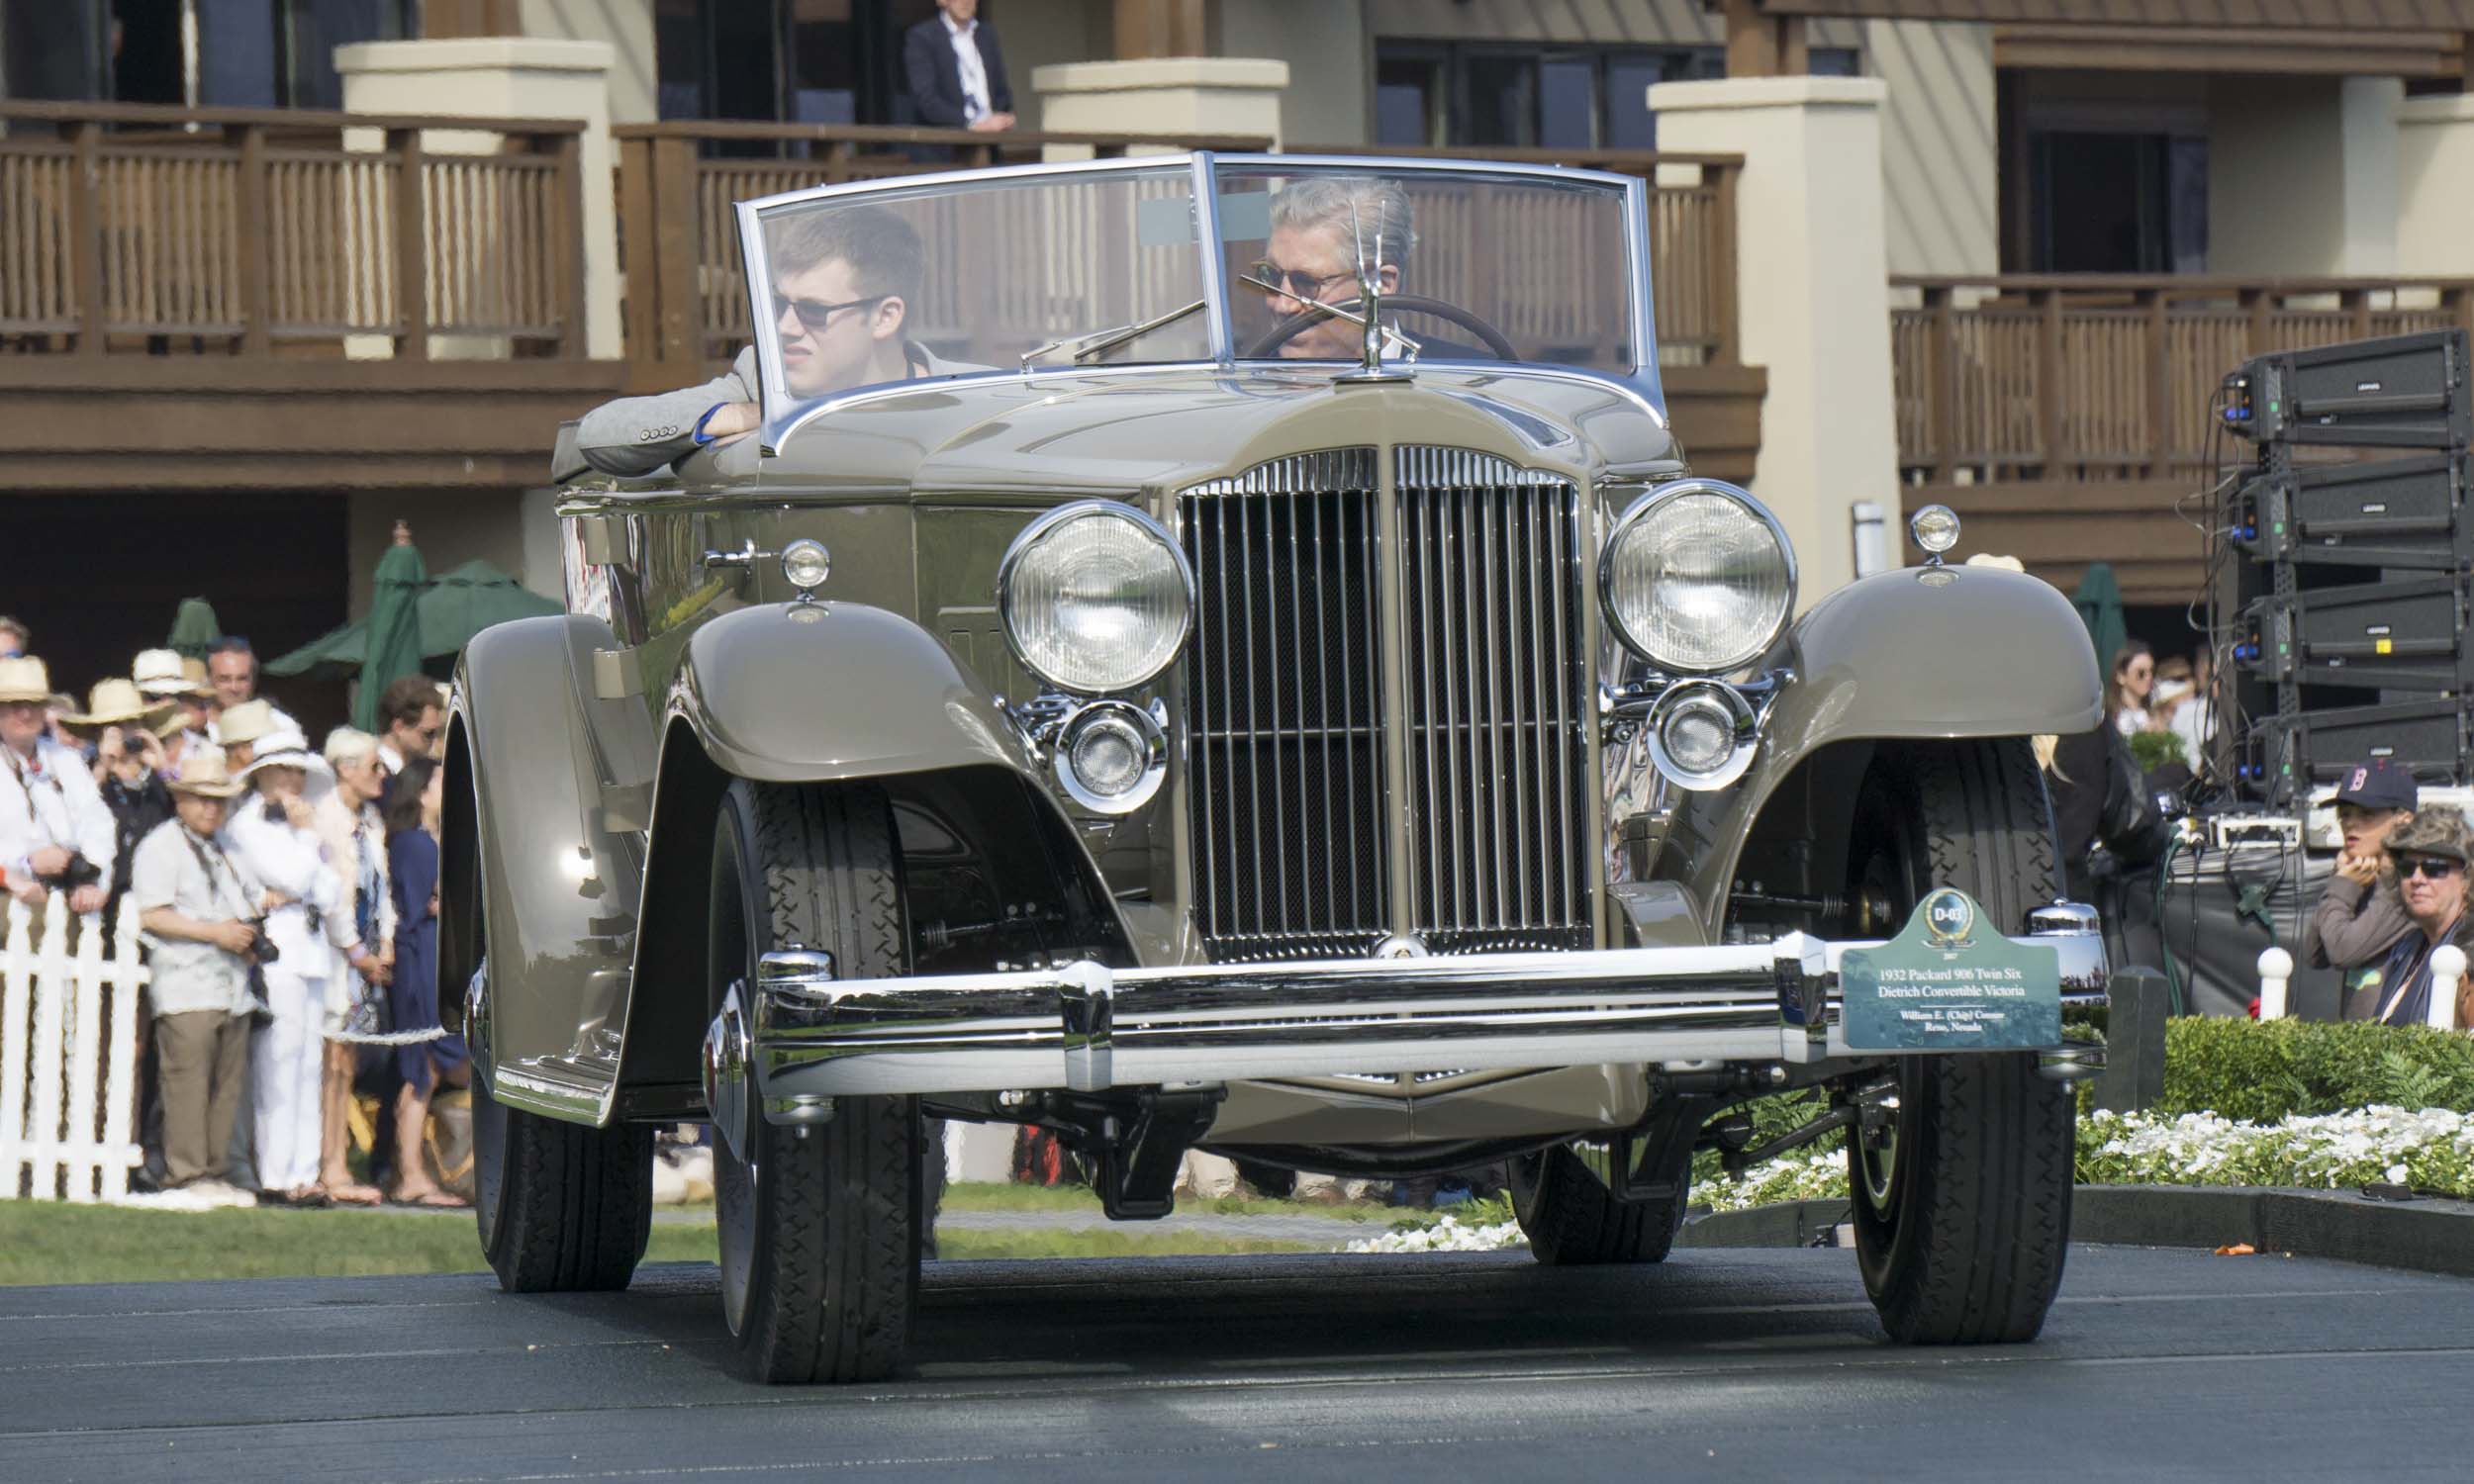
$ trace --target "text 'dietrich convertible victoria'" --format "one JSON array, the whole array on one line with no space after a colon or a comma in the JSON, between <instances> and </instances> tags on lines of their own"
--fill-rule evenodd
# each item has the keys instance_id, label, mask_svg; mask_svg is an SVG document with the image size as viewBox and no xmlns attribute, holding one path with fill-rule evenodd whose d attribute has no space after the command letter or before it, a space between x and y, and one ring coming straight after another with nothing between
<instances>
[{"instance_id":1,"label":"text 'dietrich convertible victoria'","mask_svg":"<svg viewBox=\"0 0 2474 1484\"><path fill-rule=\"evenodd\" d=\"M2093 652L2062 596L2015 572L1929 564L1861 578L1798 611L1795 562L1778 521L1745 490L1696 476L1664 415L1641 181L1574 170L1200 153L899 178L741 203L754 431L645 454L684 424L561 435L568 613L488 629L462 659L449 733L440 961L476 1053L479 1235L510 1290L622 1288L645 1246L654 1123L712 1121L724 1317L747 1374L777 1381L864 1380L901 1363L934 1194L932 1119L1044 1126L1081 1156L1112 1217L1161 1217L1190 1148L1293 1169L1389 1178L1507 1161L1519 1220L1543 1263L1658 1262L1678 1231L1696 1150L1743 1163L1844 1129L1861 1277L1894 1341L2010 1343L2038 1333L2065 1260L2075 1080L2100 1064L2064 1012L2105 1003L2107 967L2093 912L2065 900L2032 734L2086 731L2100 712ZM1754 1146L1749 1099L1802 1089L1805 1125Z\"/></svg>"}]
</instances>

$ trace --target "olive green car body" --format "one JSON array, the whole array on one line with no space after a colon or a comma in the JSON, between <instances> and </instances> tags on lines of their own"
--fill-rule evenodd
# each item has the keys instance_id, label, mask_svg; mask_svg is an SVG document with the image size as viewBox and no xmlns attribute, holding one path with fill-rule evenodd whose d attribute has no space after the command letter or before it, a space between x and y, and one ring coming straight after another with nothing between
<instances>
[{"instance_id":1,"label":"olive green car body","mask_svg":"<svg viewBox=\"0 0 2474 1484\"><path fill-rule=\"evenodd\" d=\"M1582 493L1585 551L1644 488L1690 472L1660 411L1627 385L1538 367L1430 367L1400 381L1350 385L1329 370L1257 363L1230 368L1094 369L883 389L806 421L769 453L752 436L699 453L658 478L570 480L561 516L573 554L609 584L609 620L578 614L507 624L479 635L460 664L450 719L441 984L488 980L467 1021L483 1077L506 1103L582 1123L699 1116L698 1058L711 1007L703 941L714 807L729 780L880 783L901 814L920 972L985 971L1071 952L1129 967L1202 963L1188 792L1193 778L1174 720L1166 785L1147 807L1113 820L1080 811L1008 709L1043 690L1009 653L994 598L999 560L1028 521L1067 501L1123 500L1175 529L1178 492L1304 451L1374 448L1387 500L1398 446L1468 449L1569 480ZM1856 782L1883 741L2082 732L2101 714L2095 660L2071 606L2048 585L2004 570L1897 568L1817 597L1756 668L1777 679L1749 773L1730 787L1700 793L1665 788L1592 701L1580 714L1588 739L1587 890L1597 947L1714 944L1727 932L1738 881L1833 890L1847 855ZM1640 1067L1582 1067L1411 1079L1315 1077L1232 1085L1208 1138L1215 1147L1393 1147L1624 1129L1644 1116ZM832 571L812 602L797 603L776 561L709 562L801 539L828 547ZM1016 934L952 935L975 890L1026 923ZM1594 600L1583 604L1593 676L1611 680L1625 665ZM1145 692L1182 719L1188 665L1181 659Z\"/></svg>"}]
</instances>

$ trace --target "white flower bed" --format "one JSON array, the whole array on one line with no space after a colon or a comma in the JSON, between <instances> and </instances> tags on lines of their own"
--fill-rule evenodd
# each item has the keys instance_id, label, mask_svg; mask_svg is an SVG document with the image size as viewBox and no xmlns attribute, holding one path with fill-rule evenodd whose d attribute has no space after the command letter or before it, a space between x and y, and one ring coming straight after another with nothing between
<instances>
[{"instance_id":1,"label":"white flower bed","mask_svg":"<svg viewBox=\"0 0 2474 1484\"><path fill-rule=\"evenodd\" d=\"M2474 1199L2474 1116L2445 1110L2374 1106L2360 1110L2261 1124L2197 1113L2168 1118L2147 1114L2089 1113L2078 1120L2077 1176L2082 1183L2262 1186L2336 1189L2383 1182ZM1690 1198L1717 1212L1805 1199L1845 1199L1849 1193L1844 1151L1835 1149L1791 1154L1738 1175L1698 1182ZM1347 1245L1350 1252L1488 1252L1526 1245L1515 1222L1466 1227L1449 1214L1430 1228L1392 1232Z\"/></svg>"},{"instance_id":2,"label":"white flower bed","mask_svg":"<svg viewBox=\"0 0 2474 1484\"><path fill-rule=\"evenodd\" d=\"M1481 1252L1526 1247L1526 1239L1515 1221L1489 1225L1465 1226L1448 1213L1431 1227L1391 1231L1375 1238L1351 1241L1343 1251L1354 1253L1449 1252Z\"/></svg>"}]
</instances>

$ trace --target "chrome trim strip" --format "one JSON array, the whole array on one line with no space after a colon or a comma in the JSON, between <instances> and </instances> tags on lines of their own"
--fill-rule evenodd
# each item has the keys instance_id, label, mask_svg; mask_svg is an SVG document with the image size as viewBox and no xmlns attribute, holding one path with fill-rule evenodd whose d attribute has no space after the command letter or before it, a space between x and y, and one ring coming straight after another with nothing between
<instances>
[{"instance_id":1,"label":"chrome trim strip","mask_svg":"<svg viewBox=\"0 0 2474 1484\"><path fill-rule=\"evenodd\" d=\"M1627 233L1627 258L1630 281L1635 291L1632 351L1636 377L1645 381L1648 399L1664 414L1665 407L1655 323L1655 287L1650 252L1649 183L1637 177L1626 177L1626 205L1630 229Z\"/></svg>"},{"instance_id":2,"label":"chrome trim strip","mask_svg":"<svg viewBox=\"0 0 2474 1484\"><path fill-rule=\"evenodd\" d=\"M861 981L761 974L753 1036L759 1089L769 1108L778 1097L1070 1087L1082 1091L1173 1081L1507 1068L1697 1059L1810 1063L1842 1057L1880 1061L1892 1054L1848 1051L1835 1012L1842 957L1878 941L1829 943L1794 933L1771 944L1261 965L1111 969L1082 961L1052 970ZM2108 1003L2102 936L2075 932L2013 939L2056 949L2065 1006L2092 1007Z\"/></svg>"},{"instance_id":3,"label":"chrome trim strip","mask_svg":"<svg viewBox=\"0 0 2474 1484\"><path fill-rule=\"evenodd\" d=\"M1191 155L1194 194L1193 209L1205 306L1207 344L1214 362L1223 367L1233 366L1235 355L1224 257L1221 247L1215 157L1210 151L1195 151Z\"/></svg>"}]
</instances>

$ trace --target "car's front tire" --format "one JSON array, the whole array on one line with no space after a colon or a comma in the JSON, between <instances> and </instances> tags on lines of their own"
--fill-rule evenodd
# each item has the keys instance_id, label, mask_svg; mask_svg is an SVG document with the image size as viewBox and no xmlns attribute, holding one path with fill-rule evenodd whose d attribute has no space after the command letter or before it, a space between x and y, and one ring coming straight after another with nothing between
<instances>
[{"instance_id":1,"label":"car's front tire","mask_svg":"<svg viewBox=\"0 0 2474 1484\"><path fill-rule=\"evenodd\" d=\"M564 1122L502 1103L485 1088L476 1085L472 1102L476 1214L484 1254L507 1292L616 1291L626 1287L649 1240L653 1139L650 1127L618 1124L604 1129Z\"/></svg>"},{"instance_id":2,"label":"car's front tire","mask_svg":"<svg viewBox=\"0 0 2474 1484\"><path fill-rule=\"evenodd\" d=\"M1849 1137L1849 1170L1858 1267L1883 1325L1893 1340L1910 1344L2015 1344L2036 1338L2057 1289L2066 1257L2072 1189L2075 1109L2069 1088L2039 1076L2033 1053L1909 1056L1898 1064L1895 1107L1877 1128ZM1876 765L1858 811L1859 836L1873 845L1853 885L1896 903L1901 916L1934 885L1953 885L1971 894L2006 931L2018 931L2031 908L2053 899L2060 880L2046 791L2024 740L1955 743Z\"/></svg>"},{"instance_id":3,"label":"car's front tire","mask_svg":"<svg viewBox=\"0 0 2474 1484\"><path fill-rule=\"evenodd\" d=\"M715 1191L723 1305L742 1373L767 1384L879 1379L894 1370L904 1350L917 1280L920 1185L919 1115L914 1098L845 1096L823 1123L795 1128L770 1124L760 1113L747 1117L736 1152L722 1139L715 1153ZM889 977L905 972L907 950L890 806L882 790L863 787L790 786L738 781L723 795L714 833L710 909L712 1001L716 1011L731 983L753 984L759 956L794 945L829 953L840 977Z\"/></svg>"}]
</instances>

